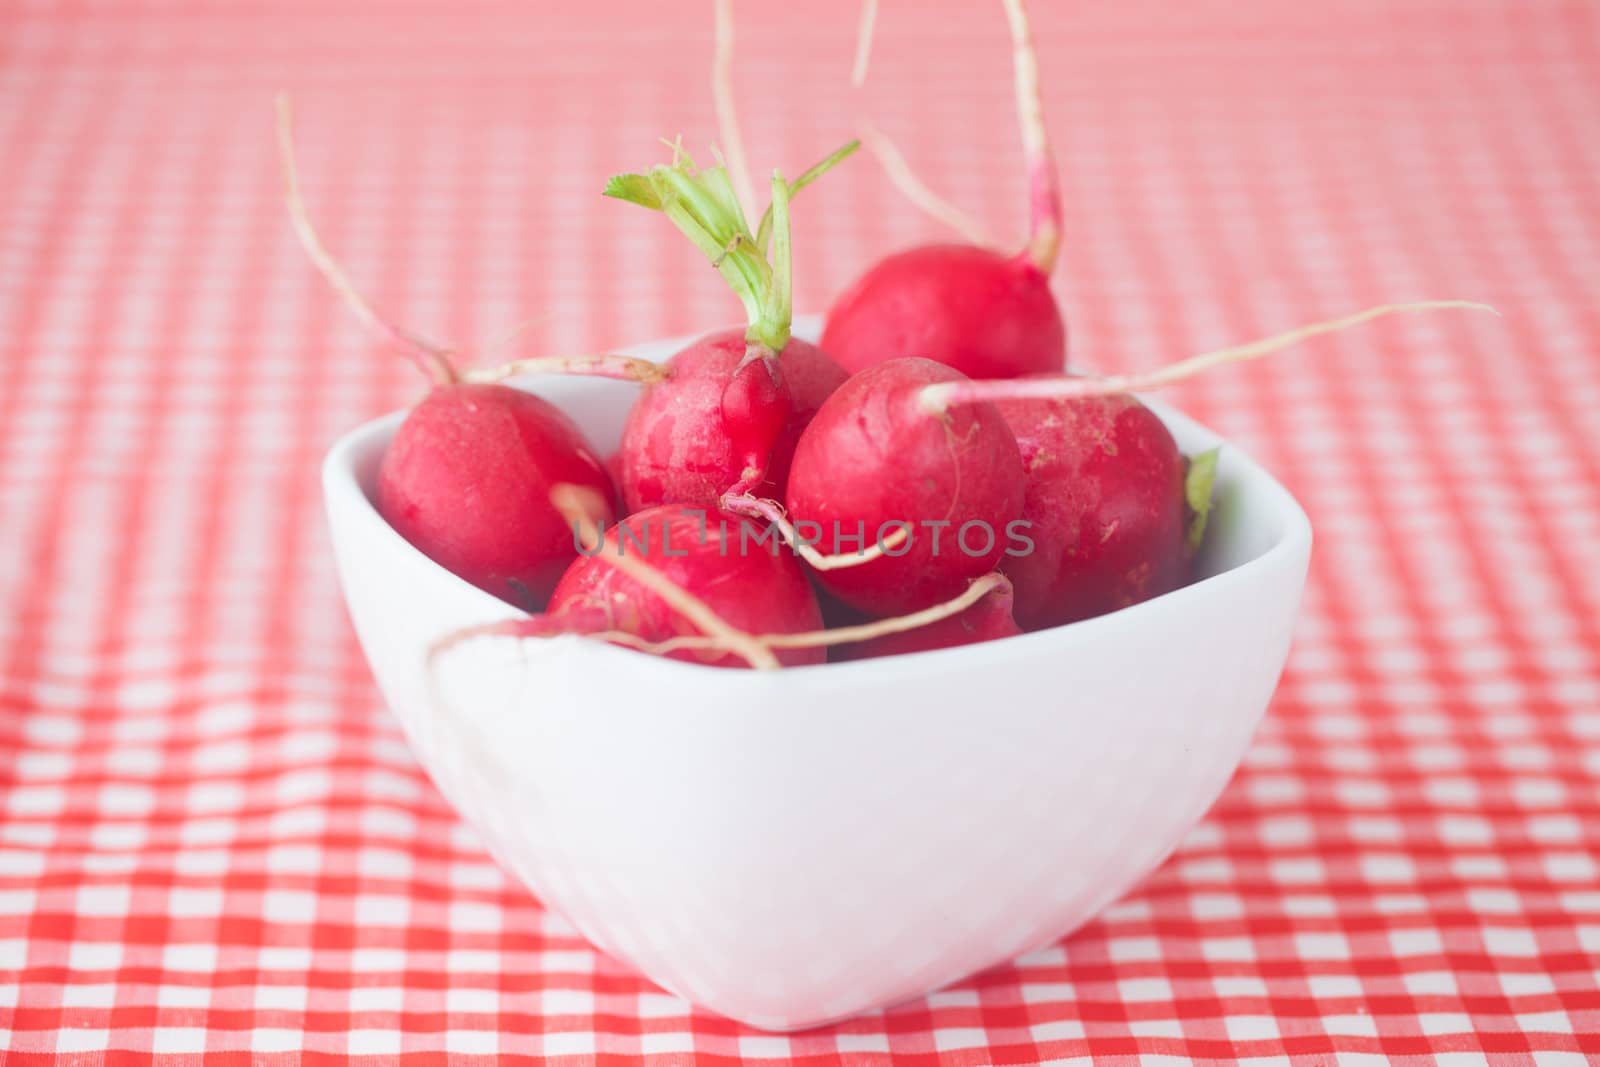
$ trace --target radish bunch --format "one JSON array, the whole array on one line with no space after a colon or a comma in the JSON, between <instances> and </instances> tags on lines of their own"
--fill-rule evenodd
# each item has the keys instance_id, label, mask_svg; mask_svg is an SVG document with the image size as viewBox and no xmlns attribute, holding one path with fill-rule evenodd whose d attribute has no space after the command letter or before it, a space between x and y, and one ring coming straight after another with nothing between
<instances>
[{"instance_id":1,"label":"radish bunch","mask_svg":"<svg viewBox=\"0 0 1600 1067\"><path fill-rule=\"evenodd\" d=\"M387 322L363 299L317 238L298 195L285 103L279 118L291 214L308 255L350 306L430 376L431 390L404 418L381 463L374 504L399 535L451 572L523 609L516 619L449 636L435 651L487 634L543 639L574 635L704 666L772 669L878 657L949 649L1077 622L1164 594L1192 580L1211 504L1216 452L1186 458L1161 420L1132 395L1398 311L1484 306L1453 301L1384 305L1133 375L1101 379L1065 373L1066 328L1048 282L1060 247L1060 194L1039 105L1038 75L1022 0L1003 0L1012 35L1018 102L1032 189L1032 229L1025 249L1011 256L976 245L932 245L889 256L844 290L817 345L791 336L795 195L852 154L853 141L792 181L773 173L769 207L756 216L727 80L732 5L719 3L717 89L727 163L702 168L676 145L669 163L610 179L604 194L663 215L718 271L746 312L742 327L713 329L659 365L618 356L534 357L480 370L459 370L453 354ZM579 428L552 404L502 382L515 374L591 374L639 383L615 458L603 465Z\"/></svg>"}]
</instances>

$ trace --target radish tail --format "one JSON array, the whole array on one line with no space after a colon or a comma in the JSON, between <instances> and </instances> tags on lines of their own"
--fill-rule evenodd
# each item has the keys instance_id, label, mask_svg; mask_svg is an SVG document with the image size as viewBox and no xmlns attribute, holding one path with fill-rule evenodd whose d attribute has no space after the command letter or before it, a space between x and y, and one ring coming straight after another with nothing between
<instances>
[{"instance_id":1,"label":"radish tail","mask_svg":"<svg viewBox=\"0 0 1600 1067\"><path fill-rule=\"evenodd\" d=\"M1011 581L996 571L973 580L965 591L949 600L914 613L853 626L811 631L753 635L754 640L769 648L786 650L814 648L856 643L921 628L961 613L991 593L1010 591ZM650 645L647 650L659 654L682 650L724 649L714 638L685 636Z\"/></svg>"},{"instance_id":2,"label":"radish tail","mask_svg":"<svg viewBox=\"0 0 1600 1067\"><path fill-rule=\"evenodd\" d=\"M743 210L747 212L756 204L755 191L743 145L732 85L732 66L735 48L733 0L715 0L715 47L712 77L712 88L719 133L728 176Z\"/></svg>"},{"instance_id":3,"label":"radish tail","mask_svg":"<svg viewBox=\"0 0 1600 1067\"><path fill-rule=\"evenodd\" d=\"M484 368L471 368L460 373L459 380L471 383L497 382L516 376L543 374L562 374L605 378L649 384L664 379L669 372L665 366L647 360L617 355L584 355L526 358Z\"/></svg>"},{"instance_id":4,"label":"radish tail","mask_svg":"<svg viewBox=\"0 0 1600 1067\"><path fill-rule=\"evenodd\" d=\"M1011 32L1016 100L1030 189L1030 238L1023 255L1044 275L1051 275L1057 260L1061 239L1062 205L1058 174L1044 122L1037 60L1032 41L1024 0L1003 0Z\"/></svg>"},{"instance_id":5,"label":"radish tail","mask_svg":"<svg viewBox=\"0 0 1600 1067\"><path fill-rule=\"evenodd\" d=\"M1003 399L1074 399L1152 390L1180 382L1221 365L1258 359L1319 335L1338 332L1387 315L1434 310L1471 310L1499 314L1491 305L1463 300L1443 300L1381 305L1335 319L1309 324L1235 347L1218 350L1168 364L1150 372L1102 377L1072 377L946 382L923 387L918 400L931 415L942 416L952 405Z\"/></svg>"},{"instance_id":6,"label":"radish tail","mask_svg":"<svg viewBox=\"0 0 1600 1067\"><path fill-rule=\"evenodd\" d=\"M722 507L736 514L765 520L777 530L787 544L813 569L823 571L846 569L869 563L891 552L905 543L909 536L908 527L901 525L889 536L878 541L870 548L853 553L827 555L820 553L800 536L795 526L789 522L782 506L775 501L729 491L721 500Z\"/></svg>"},{"instance_id":7,"label":"radish tail","mask_svg":"<svg viewBox=\"0 0 1600 1067\"><path fill-rule=\"evenodd\" d=\"M436 384L450 384L459 378L450 358L451 351L403 328L381 315L356 288L343 268L327 250L310 220L301 192L293 139L291 102L287 92L276 95L277 136L288 210L298 239L317 270L365 325L401 347L411 361Z\"/></svg>"},{"instance_id":8,"label":"radish tail","mask_svg":"<svg viewBox=\"0 0 1600 1067\"><path fill-rule=\"evenodd\" d=\"M858 124L858 139L878 161L887 178L906 199L930 217L950 228L974 245L989 246L994 244L976 219L936 193L918 177L895 143L867 119Z\"/></svg>"}]
</instances>

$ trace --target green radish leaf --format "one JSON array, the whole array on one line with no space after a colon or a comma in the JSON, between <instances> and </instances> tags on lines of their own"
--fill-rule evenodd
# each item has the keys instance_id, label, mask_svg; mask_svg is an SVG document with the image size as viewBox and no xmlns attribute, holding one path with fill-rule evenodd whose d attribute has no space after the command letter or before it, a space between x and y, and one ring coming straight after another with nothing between
<instances>
[{"instance_id":1,"label":"green radish leaf","mask_svg":"<svg viewBox=\"0 0 1600 1067\"><path fill-rule=\"evenodd\" d=\"M1202 544L1213 499L1213 490L1217 469L1219 449L1213 448L1189 458L1185 481L1185 503L1189 518L1186 533L1186 546L1191 555L1197 552Z\"/></svg>"},{"instance_id":2,"label":"green radish leaf","mask_svg":"<svg viewBox=\"0 0 1600 1067\"><path fill-rule=\"evenodd\" d=\"M622 200L655 210L662 210L663 203L654 181L647 175L629 173L615 176L608 180L602 195Z\"/></svg>"}]
</instances>

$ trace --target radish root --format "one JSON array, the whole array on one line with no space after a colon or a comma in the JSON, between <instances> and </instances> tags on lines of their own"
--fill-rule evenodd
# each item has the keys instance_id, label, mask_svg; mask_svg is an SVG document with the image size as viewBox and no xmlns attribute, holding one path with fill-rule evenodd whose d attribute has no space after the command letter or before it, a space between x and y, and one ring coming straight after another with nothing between
<instances>
[{"instance_id":1,"label":"radish root","mask_svg":"<svg viewBox=\"0 0 1600 1067\"><path fill-rule=\"evenodd\" d=\"M869 120L864 119L858 125L858 139L878 161L889 181L906 199L926 214L947 226L974 245L989 246L993 243L977 220L937 194L918 177L895 143Z\"/></svg>"},{"instance_id":2,"label":"radish root","mask_svg":"<svg viewBox=\"0 0 1600 1067\"><path fill-rule=\"evenodd\" d=\"M977 220L937 194L916 174L896 144L868 118L858 121L858 139L878 161L890 182L907 200L926 214L952 229L973 245L987 246L992 243ZM866 83L877 18L878 0L864 0L858 30L857 44L852 74L852 86L858 90Z\"/></svg>"},{"instance_id":3,"label":"radish root","mask_svg":"<svg viewBox=\"0 0 1600 1067\"><path fill-rule=\"evenodd\" d=\"M468 383L491 383L522 375L545 374L566 374L607 378L648 384L662 380L668 375L668 369L663 365L637 358L615 355L588 355L525 358L490 367L469 369L460 373L459 380Z\"/></svg>"},{"instance_id":4,"label":"radish root","mask_svg":"<svg viewBox=\"0 0 1600 1067\"><path fill-rule=\"evenodd\" d=\"M751 178L738 120L732 81L732 64L735 52L733 0L715 0L715 46L713 66L712 87L722 151L727 172L743 211L747 212L756 205L755 188Z\"/></svg>"},{"instance_id":5,"label":"radish root","mask_svg":"<svg viewBox=\"0 0 1600 1067\"><path fill-rule=\"evenodd\" d=\"M796 529L789 521L782 506L775 501L756 497L747 493L730 493L724 496L721 503L726 510L744 516L763 519L775 527L788 545L815 570L826 571L856 567L880 558L906 542L910 535L906 526L899 524L891 535L876 542L872 547L856 553L824 555L800 538Z\"/></svg>"},{"instance_id":6,"label":"radish root","mask_svg":"<svg viewBox=\"0 0 1600 1067\"><path fill-rule=\"evenodd\" d=\"M358 291L343 268L325 247L311 221L302 196L293 138L291 101L287 93L281 92L275 97L277 137L287 204L294 230L304 250L319 272L364 324L375 332L400 345L412 361L436 384L449 385L459 377L451 360L452 351L409 331L386 318Z\"/></svg>"},{"instance_id":7,"label":"radish root","mask_svg":"<svg viewBox=\"0 0 1600 1067\"><path fill-rule=\"evenodd\" d=\"M1002 399L1074 399L1150 390L1174 384L1224 364L1254 360L1316 336L1341 331L1387 315L1434 310L1469 310L1500 314L1490 305L1471 301L1445 300L1380 305L1338 318L1309 324L1241 345L1198 355L1144 373L1101 377L1055 377L1051 378L947 382L923 387L918 400L928 413L942 417L952 405Z\"/></svg>"},{"instance_id":8,"label":"radish root","mask_svg":"<svg viewBox=\"0 0 1600 1067\"><path fill-rule=\"evenodd\" d=\"M360 293L341 264L327 250L309 216L302 193L293 135L290 95L280 92L275 99L278 144L289 215L298 240L320 274L369 330L400 346L409 359L436 385L497 382L516 375L542 373L595 376L647 383L662 379L667 369L644 360L614 355L531 358L490 367L458 370L452 358L460 353L423 337L384 317L367 298ZM496 345L507 344L528 327L548 316L543 314L524 321Z\"/></svg>"},{"instance_id":9,"label":"radish root","mask_svg":"<svg viewBox=\"0 0 1600 1067\"><path fill-rule=\"evenodd\" d=\"M493 338L479 348L478 354L484 356L500 353L516 344L527 331L553 318L556 313L547 311L527 317Z\"/></svg>"},{"instance_id":10,"label":"radish root","mask_svg":"<svg viewBox=\"0 0 1600 1067\"><path fill-rule=\"evenodd\" d=\"M862 7L858 29L857 45L852 70L852 86L857 89L864 85L868 72L878 8L878 0L864 0Z\"/></svg>"},{"instance_id":11,"label":"radish root","mask_svg":"<svg viewBox=\"0 0 1600 1067\"><path fill-rule=\"evenodd\" d=\"M1061 238L1062 206L1058 175L1044 120L1037 60L1032 41L1024 0L1004 0L1013 46L1013 64L1016 99L1030 189L1030 237L1024 254L1042 274L1051 275L1058 257Z\"/></svg>"},{"instance_id":12,"label":"radish root","mask_svg":"<svg viewBox=\"0 0 1600 1067\"><path fill-rule=\"evenodd\" d=\"M862 642L883 636L915 630L961 613L992 592L1010 590L1010 580L998 572L991 572L972 581L966 590L954 598L919 611L900 616L852 626L795 633L780 633L753 635L753 639L771 649L800 649L825 647ZM682 650L721 649L714 638L685 636L670 639L650 646L647 650L659 654Z\"/></svg>"},{"instance_id":13,"label":"radish root","mask_svg":"<svg viewBox=\"0 0 1600 1067\"><path fill-rule=\"evenodd\" d=\"M578 636L625 645L639 651L654 653L661 643L647 641L628 631L612 629L577 629L563 628L561 618L549 616L537 616L530 619L511 619L464 628L443 637L430 646L427 657L430 665L443 655L463 644L486 637L533 638L545 639L564 636Z\"/></svg>"},{"instance_id":14,"label":"radish root","mask_svg":"<svg viewBox=\"0 0 1600 1067\"><path fill-rule=\"evenodd\" d=\"M1062 227L1062 204L1059 178L1044 119L1038 65L1024 0L1003 0L1011 37L1015 96L1029 185L1030 207L1030 230L1028 242L1021 255L1046 277L1052 273L1059 256ZM897 146L868 119L860 121L858 137L879 162L889 180L903 196L929 216L951 228L972 244L991 247L993 243L973 218L937 194L917 176ZM851 85L858 89L865 85L877 18L877 0L863 0Z\"/></svg>"}]
</instances>

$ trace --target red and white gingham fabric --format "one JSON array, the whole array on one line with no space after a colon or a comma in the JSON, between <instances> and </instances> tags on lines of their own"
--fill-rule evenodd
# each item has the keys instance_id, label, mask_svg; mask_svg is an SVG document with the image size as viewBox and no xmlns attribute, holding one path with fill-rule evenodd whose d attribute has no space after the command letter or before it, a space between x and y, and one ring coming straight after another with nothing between
<instances>
[{"instance_id":1,"label":"red and white gingham fabric","mask_svg":"<svg viewBox=\"0 0 1600 1067\"><path fill-rule=\"evenodd\" d=\"M709 5L355 4L10 2L0 15L0 1045L17 1065L105 1053L391 1061L400 1055L983 1064L1086 1056L1420 1063L1581 1063L1600 1052L1600 13L1584 0L1427 0L1035 2L1037 31L1068 203L1060 286L1079 359L1104 369L1137 367L1389 299L1464 297L1494 301L1506 317L1396 319L1182 387L1174 399L1281 474L1311 512L1319 538L1295 654L1242 771L1174 859L1069 940L906 1006L800 1036L763 1035L694 1010L598 954L498 870L418 769L370 680L339 602L315 487L318 457L339 432L418 395L415 373L367 338L309 270L286 225L272 153L270 92L296 90L307 192L327 238L378 301L431 334L480 347L533 315L521 351L579 352L722 324L738 309L667 224L597 195L607 174L659 159L658 135L710 141ZM850 134L852 108L869 109L931 183L1013 240L1021 234L1022 191L999 6L885 0L869 88L847 93L854 4L745 1L737 77L752 160L795 170ZM798 306L812 309L878 253L938 234L858 159L797 202Z\"/></svg>"}]
</instances>

